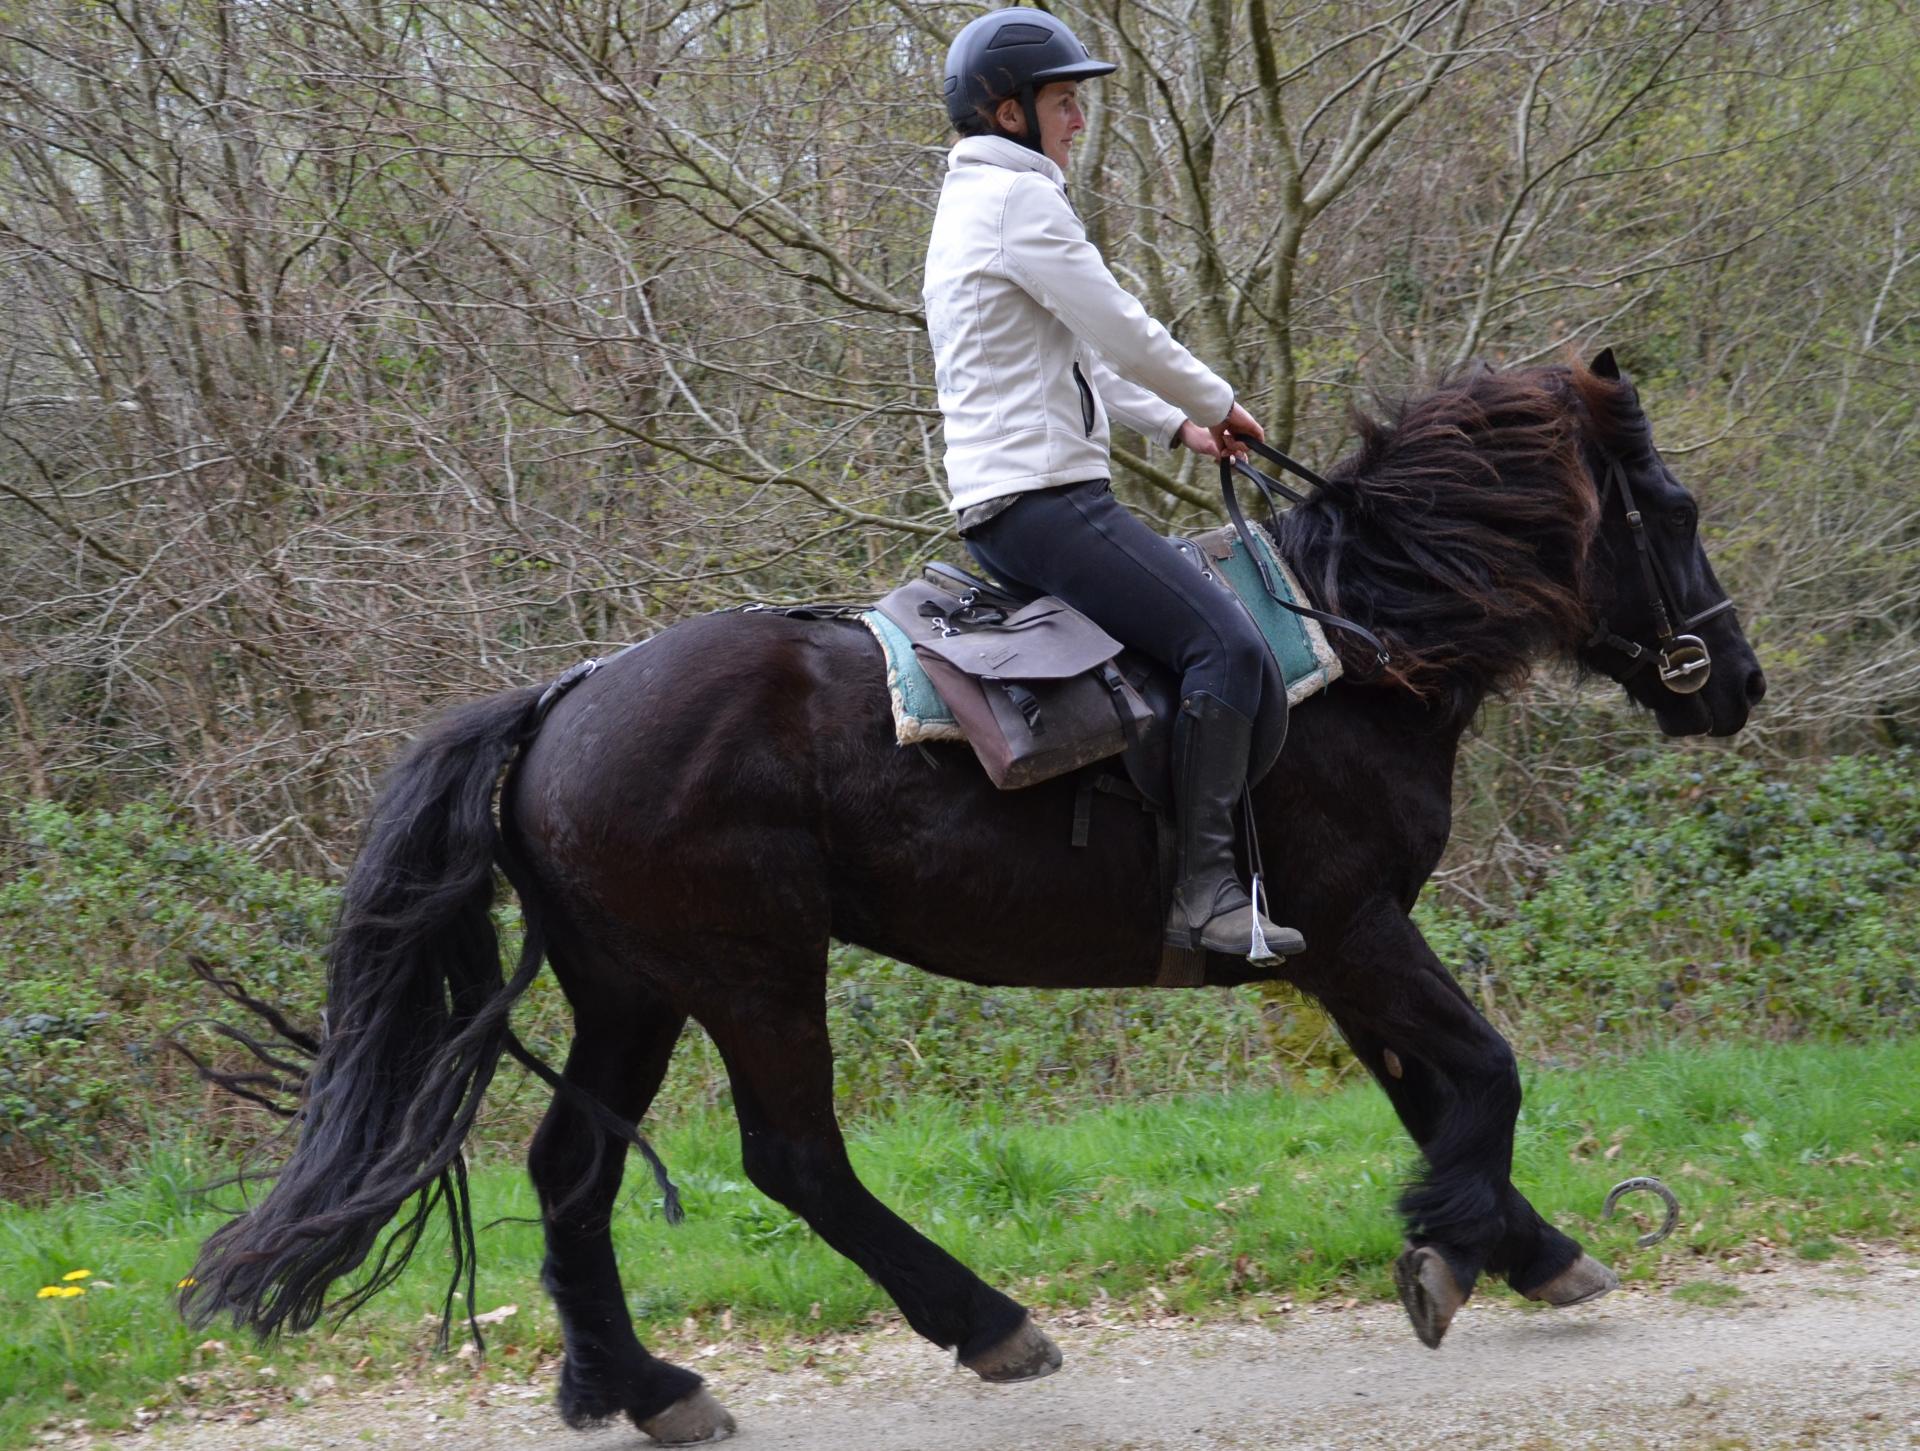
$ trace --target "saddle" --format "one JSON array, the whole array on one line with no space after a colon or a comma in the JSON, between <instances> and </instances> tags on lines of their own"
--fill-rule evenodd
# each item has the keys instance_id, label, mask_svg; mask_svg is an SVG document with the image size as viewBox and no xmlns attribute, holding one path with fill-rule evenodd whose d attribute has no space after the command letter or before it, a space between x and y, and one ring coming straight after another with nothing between
<instances>
[{"instance_id":1,"label":"saddle","mask_svg":"<svg viewBox=\"0 0 1920 1451\"><path fill-rule=\"evenodd\" d=\"M1148 705L1117 665L1122 646L1091 621L1052 597L1020 597L945 565L930 565L925 576L892 592L878 608L910 638L915 657L997 788L1016 790L1118 753L1153 723Z\"/></svg>"},{"instance_id":2,"label":"saddle","mask_svg":"<svg viewBox=\"0 0 1920 1451\"><path fill-rule=\"evenodd\" d=\"M1117 756L1127 781L1146 806L1165 812L1171 807L1171 721L1179 703L1177 678L1158 664L1130 650L1062 601L997 584L949 564L933 563L861 617L886 650L897 737L903 744L965 739L998 787L1015 790ZM1264 659L1263 707L1256 725L1248 779L1255 783L1270 770L1284 743L1289 706L1325 687L1342 669L1317 622L1294 614L1269 597L1263 575L1295 601L1302 591L1274 554L1256 561L1246 551L1267 546L1224 528L1170 542L1195 566L1197 587L1226 589L1248 610L1270 647Z\"/></svg>"}]
</instances>

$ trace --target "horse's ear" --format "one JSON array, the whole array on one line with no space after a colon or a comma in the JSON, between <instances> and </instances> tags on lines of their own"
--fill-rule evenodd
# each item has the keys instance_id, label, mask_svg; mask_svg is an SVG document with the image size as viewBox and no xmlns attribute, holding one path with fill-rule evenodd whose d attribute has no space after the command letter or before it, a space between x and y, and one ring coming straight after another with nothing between
<instances>
[{"instance_id":1,"label":"horse's ear","mask_svg":"<svg viewBox=\"0 0 1920 1451\"><path fill-rule=\"evenodd\" d=\"M1621 373L1612 348L1608 346L1593 358L1589 365L1590 371L1598 376L1613 381L1620 381Z\"/></svg>"}]
</instances>

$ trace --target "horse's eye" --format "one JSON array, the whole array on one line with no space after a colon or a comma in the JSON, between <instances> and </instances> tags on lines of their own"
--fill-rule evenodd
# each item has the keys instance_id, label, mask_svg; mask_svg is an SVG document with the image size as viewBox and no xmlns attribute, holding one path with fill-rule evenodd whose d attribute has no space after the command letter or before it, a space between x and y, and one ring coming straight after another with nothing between
<instances>
[{"instance_id":1,"label":"horse's eye","mask_svg":"<svg viewBox=\"0 0 1920 1451\"><path fill-rule=\"evenodd\" d=\"M1684 532L1690 531L1696 525L1696 517L1695 510L1690 506L1682 505L1670 511L1670 523L1677 531Z\"/></svg>"}]
</instances>

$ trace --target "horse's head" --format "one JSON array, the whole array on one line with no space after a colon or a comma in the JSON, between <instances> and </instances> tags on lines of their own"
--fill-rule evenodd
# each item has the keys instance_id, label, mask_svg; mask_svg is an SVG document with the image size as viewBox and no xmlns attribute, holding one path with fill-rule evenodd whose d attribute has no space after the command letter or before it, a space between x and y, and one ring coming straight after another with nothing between
<instances>
[{"instance_id":1,"label":"horse's head","mask_svg":"<svg viewBox=\"0 0 1920 1451\"><path fill-rule=\"evenodd\" d=\"M1598 491L1600 523L1589 566L1595 630L1580 652L1582 663L1620 683L1635 702L1652 710L1666 735L1731 735L1739 731L1767 689L1762 671L1698 538L1698 506L1661 457L1635 390L1607 349L1574 378L1589 419L1583 454Z\"/></svg>"}]
</instances>

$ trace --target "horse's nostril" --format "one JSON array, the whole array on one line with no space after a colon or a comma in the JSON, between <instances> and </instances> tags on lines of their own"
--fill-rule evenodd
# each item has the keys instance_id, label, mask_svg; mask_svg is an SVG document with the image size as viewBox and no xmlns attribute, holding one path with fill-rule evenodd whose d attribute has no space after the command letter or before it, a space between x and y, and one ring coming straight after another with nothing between
<instances>
[{"instance_id":1,"label":"horse's nostril","mask_svg":"<svg viewBox=\"0 0 1920 1451\"><path fill-rule=\"evenodd\" d=\"M1767 687L1763 671L1756 666L1748 675L1745 682L1745 696L1749 705L1757 705L1765 696Z\"/></svg>"}]
</instances>

